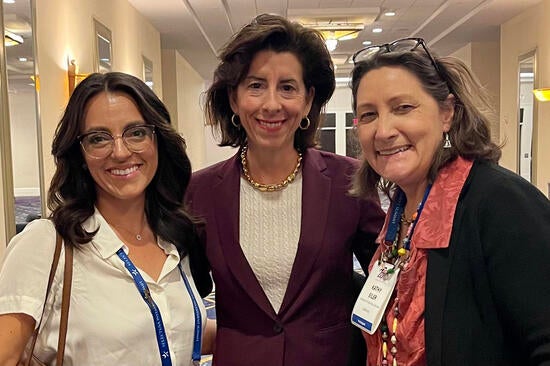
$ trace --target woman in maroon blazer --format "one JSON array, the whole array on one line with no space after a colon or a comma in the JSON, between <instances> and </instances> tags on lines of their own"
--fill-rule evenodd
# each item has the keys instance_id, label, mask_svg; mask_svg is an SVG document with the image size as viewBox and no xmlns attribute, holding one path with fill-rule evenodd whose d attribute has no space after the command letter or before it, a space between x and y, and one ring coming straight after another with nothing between
<instances>
[{"instance_id":1,"label":"woman in maroon blazer","mask_svg":"<svg viewBox=\"0 0 550 366\"><path fill-rule=\"evenodd\" d=\"M204 242L216 287L217 337L213 364L224 366L266 365L271 366L296 365L334 366L347 364L351 337L350 317L352 301L352 252L366 265L372 254L373 242L381 226L383 215L377 199L360 200L349 195L350 180L358 165L355 160L314 149L322 109L334 91L335 83L332 60L319 33L275 15L260 15L233 37L222 52L212 85L207 93L206 110L208 120L221 136L220 146L240 147L238 153L231 158L194 174L188 190L187 201L192 212L204 220Z\"/></svg>"}]
</instances>

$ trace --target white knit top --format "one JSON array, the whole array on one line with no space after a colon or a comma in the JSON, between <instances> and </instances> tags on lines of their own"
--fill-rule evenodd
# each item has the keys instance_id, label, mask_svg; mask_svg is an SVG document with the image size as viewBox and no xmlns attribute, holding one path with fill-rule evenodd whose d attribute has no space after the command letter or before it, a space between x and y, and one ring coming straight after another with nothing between
<instances>
[{"instance_id":1,"label":"white knit top","mask_svg":"<svg viewBox=\"0 0 550 366\"><path fill-rule=\"evenodd\" d=\"M253 188L245 179L241 177L240 188L240 220L239 230L240 244L244 254L276 313L280 309L289 280L292 268L296 255L300 233L301 221L302 181L301 173L298 173L294 181L282 190L274 192L262 192Z\"/></svg>"}]
</instances>

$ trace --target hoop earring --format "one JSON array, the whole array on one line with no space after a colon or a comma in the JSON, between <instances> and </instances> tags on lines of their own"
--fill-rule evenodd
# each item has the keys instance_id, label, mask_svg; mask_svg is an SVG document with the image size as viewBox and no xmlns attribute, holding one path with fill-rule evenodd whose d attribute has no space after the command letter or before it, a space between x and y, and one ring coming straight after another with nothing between
<instances>
[{"instance_id":1,"label":"hoop earring","mask_svg":"<svg viewBox=\"0 0 550 366\"><path fill-rule=\"evenodd\" d=\"M301 121L299 127L302 130L306 130L310 127L311 123L309 118L307 117L309 116L305 116ZM305 126L302 125L303 120L306 120L307 121L307 125Z\"/></svg>"},{"instance_id":2,"label":"hoop earring","mask_svg":"<svg viewBox=\"0 0 550 366\"><path fill-rule=\"evenodd\" d=\"M448 149L452 147L451 141L450 140L449 135L446 131L444 134L444 140L443 149Z\"/></svg>"},{"instance_id":3,"label":"hoop earring","mask_svg":"<svg viewBox=\"0 0 550 366\"><path fill-rule=\"evenodd\" d=\"M235 117L239 117L237 116L239 115L233 114L230 119L231 123L235 128L240 129L241 126L240 123L236 123L235 121Z\"/></svg>"}]
</instances>

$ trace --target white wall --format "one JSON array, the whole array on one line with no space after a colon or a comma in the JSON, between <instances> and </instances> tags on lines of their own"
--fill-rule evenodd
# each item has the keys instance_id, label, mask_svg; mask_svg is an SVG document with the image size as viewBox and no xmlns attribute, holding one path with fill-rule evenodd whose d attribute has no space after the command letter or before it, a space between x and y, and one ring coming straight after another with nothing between
<instances>
[{"instance_id":1,"label":"white wall","mask_svg":"<svg viewBox=\"0 0 550 366\"><path fill-rule=\"evenodd\" d=\"M12 155L14 178L13 176L15 196L26 195L40 195L40 185L37 142L36 109L36 102L34 89L17 93L9 92L10 119L10 124Z\"/></svg>"}]
</instances>

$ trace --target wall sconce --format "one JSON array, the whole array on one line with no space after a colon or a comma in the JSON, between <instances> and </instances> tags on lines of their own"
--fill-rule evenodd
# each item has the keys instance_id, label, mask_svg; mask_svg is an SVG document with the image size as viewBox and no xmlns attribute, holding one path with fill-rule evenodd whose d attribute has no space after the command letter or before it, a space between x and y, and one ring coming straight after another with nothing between
<instances>
[{"instance_id":1,"label":"wall sconce","mask_svg":"<svg viewBox=\"0 0 550 366\"><path fill-rule=\"evenodd\" d=\"M67 74L68 76L68 83L69 95L71 95L75 88L78 83L89 75L90 74L86 74L78 73L78 69L76 61L74 59L69 61L68 62Z\"/></svg>"},{"instance_id":2,"label":"wall sconce","mask_svg":"<svg viewBox=\"0 0 550 366\"><path fill-rule=\"evenodd\" d=\"M542 102L550 101L550 88L541 88L537 89L534 89L533 92L537 100L541 101Z\"/></svg>"}]
</instances>

